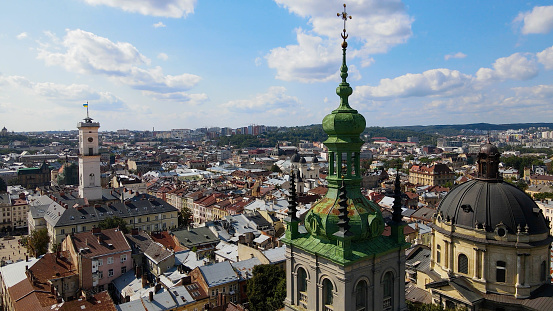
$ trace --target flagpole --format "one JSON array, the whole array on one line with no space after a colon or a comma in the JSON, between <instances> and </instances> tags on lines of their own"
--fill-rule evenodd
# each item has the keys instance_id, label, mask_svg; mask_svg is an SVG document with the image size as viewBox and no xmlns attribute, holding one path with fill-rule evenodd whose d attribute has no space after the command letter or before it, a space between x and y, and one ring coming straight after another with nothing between
<instances>
[{"instance_id":1,"label":"flagpole","mask_svg":"<svg viewBox=\"0 0 553 311\"><path fill-rule=\"evenodd\" d=\"M87 102L87 107L86 105L87 111L87 118L89 118L89 114L88 101Z\"/></svg>"}]
</instances>

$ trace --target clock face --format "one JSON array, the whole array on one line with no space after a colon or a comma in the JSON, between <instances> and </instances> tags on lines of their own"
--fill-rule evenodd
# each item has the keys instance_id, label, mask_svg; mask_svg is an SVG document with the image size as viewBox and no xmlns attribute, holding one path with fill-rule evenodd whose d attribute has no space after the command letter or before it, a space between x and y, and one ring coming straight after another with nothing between
<instances>
[{"instance_id":1,"label":"clock face","mask_svg":"<svg viewBox=\"0 0 553 311\"><path fill-rule=\"evenodd\" d=\"M88 142L93 142L93 138L91 137L89 137L88 140Z\"/></svg>"}]
</instances>

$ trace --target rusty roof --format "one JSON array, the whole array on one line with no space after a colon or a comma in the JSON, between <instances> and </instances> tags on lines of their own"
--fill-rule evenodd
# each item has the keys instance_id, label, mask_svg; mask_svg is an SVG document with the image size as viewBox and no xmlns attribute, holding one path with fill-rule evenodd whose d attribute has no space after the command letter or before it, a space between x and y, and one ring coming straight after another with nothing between
<instances>
[{"instance_id":1,"label":"rusty roof","mask_svg":"<svg viewBox=\"0 0 553 311\"><path fill-rule=\"evenodd\" d=\"M122 231L116 228L108 229L103 230L99 233L95 234L91 231L78 233L72 236L73 245L76 251L81 253L84 257L91 258L98 257L118 252L127 251L131 252L131 248L126 239Z\"/></svg>"}]
</instances>

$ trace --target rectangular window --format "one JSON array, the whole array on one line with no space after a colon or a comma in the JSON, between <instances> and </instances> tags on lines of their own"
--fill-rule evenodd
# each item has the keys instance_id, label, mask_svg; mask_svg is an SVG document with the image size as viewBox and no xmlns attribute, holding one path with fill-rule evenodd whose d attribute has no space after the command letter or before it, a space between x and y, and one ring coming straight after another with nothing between
<instances>
[{"instance_id":1,"label":"rectangular window","mask_svg":"<svg viewBox=\"0 0 553 311\"><path fill-rule=\"evenodd\" d=\"M72 232L75 233L76 229L74 228L72 228Z\"/></svg>"},{"instance_id":2,"label":"rectangular window","mask_svg":"<svg viewBox=\"0 0 553 311\"><path fill-rule=\"evenodd\" d=\"M138 223L141 223L142 222L140 216L138 219Z\"/></svg>"},{"instance_id":3,"label":"rectangular window","mask_svg":"<svg viewBox=\"0 0 553 311\"><path fill-rule=\"evenodd\" d=\"M103 278L103 272L102 271L98 271L98 278L101 279Z\"/></svg>"},{"instance_id":4,"label":"rectangular window","mask_svg":"<svg viewBox=\"0 0 553 311\"><path fill-rule=\"evenodd\" d=\"M113 257L108 257L107 260L107 264L112 264L113 262Z\"/></svg>"},{"instance_id":5,"label":"rectangular window","mask_svg":"<svg viewBox=\"0 0 553 311\"><path fill-rule=\"evenodd\" d=\"M496 282L505 282L506 280L506 262L502 261L497 261L496 272Z\"/></svg>"},{"instance_id":6,"label":"rectangular window","mask_svg":"<svg viewBox=\"0 0 553 311\"><path fill-rule=\"evenodd\" d=\"M121 274L127 273L126 272L126 266L122 266L124 267L121 267Z\"/></svg>"},{"instance_id":7,"label":"rectangular window","mask_svg":"<svg viewBox=\"0 0 553 311\"><path fill-rule=\"evenodd\" d=\"M109 269L108 272L108 277L112 277L114 274L114 270L113 269Z\"/></svg>"},{"instance_id":8,"label":"rectangular window","mask_svg":"<svg viewBox=\"0 0 553 311\"><path fill-rule=\"evenodd\" d=\"M65 234L65 230L63 229L62 228L60 233L63 234L61 235Z\"/></svg>"},{"instance_id":9,"label":"rectangular window","mask_svg":"<svg viewBox=\"0 0 553 311\"><path fill-rule=\"evenodd\" d=\"M86 231L86 226L82 226L82 230L83 232Z\"/></svg>"},{"instance_id":10,"label":"rectangular window","mask_svg":"<svg viewBox=\"0 0 553 311\"><path fill-rule=\"evenodd\" d=\"M89 155L92 156L93 154L93 148L89 148Z\"/></svg>"},{"instance_id":11,"label":"rectangular window","mask_svg":"<svg viewBox=\"0 0 553 311\"><path fill-rule=\"evenodd\" d=\"M102 266L103 264L103 259L98 259L98 266Z\"/></svg>"},{"instance_id":12,"label":"rectangular window","mask_svg":"<svg viewBox=\"0 0 553 311\"><path fill-rule=\"evenodd\" d=\"M127 256L128 255L124 254L122 255L121 256L121 263L125 262L127 260Z\"/></svg>"}]
</instances>

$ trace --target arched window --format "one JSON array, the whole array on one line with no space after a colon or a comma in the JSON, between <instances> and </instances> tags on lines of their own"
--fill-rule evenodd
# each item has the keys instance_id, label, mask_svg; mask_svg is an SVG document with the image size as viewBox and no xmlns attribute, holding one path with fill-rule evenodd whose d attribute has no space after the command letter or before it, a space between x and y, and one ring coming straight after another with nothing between
<instances>
[{"instance_id":1,"label":"arched window","mask_svg":"<svg viewBox=\"0 0 553 311\"><path fill-rule=\"evenodd\" d=\"M298 296L300 303L306 306L308 301L307 290L307 275L306 271L302 268L299 268L298 271L297 276L297 280Z\"/></svg>"},{"instance_id":2,"label":"arched window","mask_svg":"<svg viewBox=\"0 0 553 311\"><path fill-rule=\"evenodd\" d=\"M496 282L505 282L506 280L506 262L502 261L497 261L496 266Z\"/></svg>"},{"instance_id":3,"label":"arched window","mask_svg":"<svg viewBox=\"0 0 553 311\"><path fill-rule=\"evenodd\" d=\"M392 272L389 271L384 275L382 287L383 285L383 310L385 311L394 309L393 308L393 276Z\"/></svg>"},{"instance_id":4,"label":"arched window","mask_svg":"<svg viewBox=\"0 0 553 311\"><path fill-rule=\"evenodd\" d=\"M542 281L542 282L546 280L546 276L547 270L546 272L547 266L546 261L542 261L540 268L540 281Z\"/></svg>"},{"instance_id":5,"label":"arched window","mask_svg":"<svg viewBox=\"0 0 553 311\"><path fill-rule=\"evenodd\" d=\"M333 303L333 286L332 282L328 279L324 279L323 284L323 304L331 306Z\"/></svg>"},{"instance_id":6,"label":"arched window","mask_svg":"<svg viewBox=\"0 0 553 311\"><path fill-rule=\"evenodd\" d=\"M438 244L437 247L436 258L436 262L439 263L440 263L441 259L441 245Z\"/></svg>"},{"instance_id":7,"label":"arched window","mask_svg":"<svg viewBox=\"0 0 553 311\"><path fill-rule=\"evenodd\" d=\"M459 273L468 274L468 258L466 255L462 254L461 253L458 257L458 271Z\"/></svg>"},{"instance_id":8,"label":"arched window","mask_svg":"<svg viewBox=\"0 0 553 311\"><path fill-rule=\"evenodd\" d=\"M356 305L356 311L363 311L367 310L367 288L368 290L367 282L363 280L361 280L357 285L355 289Z\"/></svg>"},{"instance_id":9,"label":"arched window","mask_svg":"<svg viewBox=\"0 0 553 311\"><path fill-rule=\"evenodd\" d=\"M89 176L89 185L92 186L90 187L95 186L95 177L93 173L92 172Z\"/></svg>"}]
</instances>

